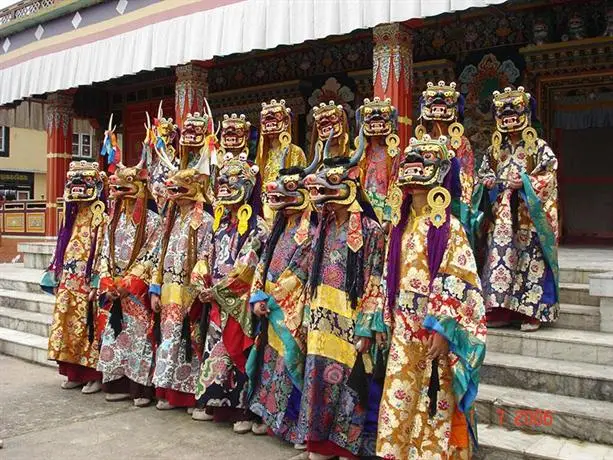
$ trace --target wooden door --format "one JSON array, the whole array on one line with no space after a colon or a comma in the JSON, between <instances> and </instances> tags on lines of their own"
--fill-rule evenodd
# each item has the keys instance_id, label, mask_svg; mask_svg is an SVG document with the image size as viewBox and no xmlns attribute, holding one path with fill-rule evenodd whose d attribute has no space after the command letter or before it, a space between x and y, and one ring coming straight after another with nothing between
<instances>
[{"instance_id":1,"label":"wooden door","mask_svg":"<svg viewBox=\"0 0 613 460\"><path fill-rule=\"evenodd\" d=\"M123 163L127 166L132 166L138 163L141 154L142 144L145 134L145 130L144 125L146 121L145 111L149 113L152 123L157 114L159 101L146 101L126 105L124 111L123 118L124 122L123 137ZM174 99L168 98L163 100L163 111L166 117L170 117L174 118Z\"/></svg>"}]
</instances>

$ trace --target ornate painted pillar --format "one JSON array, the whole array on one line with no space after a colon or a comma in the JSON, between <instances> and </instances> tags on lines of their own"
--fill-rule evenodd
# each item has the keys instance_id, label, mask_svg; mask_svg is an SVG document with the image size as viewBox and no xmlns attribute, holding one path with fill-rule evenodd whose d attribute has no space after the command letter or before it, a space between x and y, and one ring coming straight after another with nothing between
<instances>
[{"instance_id":1,"label":"ornate painted pillar","mask_svg":"<svg viewBox=\"0 0 613 460\"><path fill-rule=\"evenodd\" d=\"M183 121L188 113L200 112L201 113L205 111L204 104L204 99L208 92L208 70L204 67L194 62L183 65L176 66L176 74L177 78L175 90L175 121L181 129Z\"/></svg>"},{"instance_id":2,"label":"ornate painted pillar","mask_svg":"<svg viewBox=\"0 0 613 460\"><path fill-rule=\"evenodd\" d=\"M398 128L400 140L400 146L402 150L408 143L412 127L412 86L413 78L412 37L411 29L402 23L392 23L376 26L373 30L374 45L373 50L373 77L374 95L384 99L389 97L393 105L398 109L399 121Z\"/></svg>"},{"instance_id":3,"label":"ornate painted pillar","mask_svg":"<svg viewBox=\"0 0 613 460\"><path fill-rule=\"evenodd\" d=\"M63 196L66 175L72 155L72 128L73 106L73 95L64 93L53 93L48 96L46 104L47 118L46 122L47 138L47 171L45 235L50 236L56 236L58 228L58 209L57 199Z\"/></svg>"}]
</instances>

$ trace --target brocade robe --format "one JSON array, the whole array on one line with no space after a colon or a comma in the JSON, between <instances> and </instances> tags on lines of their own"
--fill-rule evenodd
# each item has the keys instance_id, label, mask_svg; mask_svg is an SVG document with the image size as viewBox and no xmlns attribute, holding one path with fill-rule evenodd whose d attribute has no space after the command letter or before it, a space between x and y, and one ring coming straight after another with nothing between
<instances>
[{"instance_id":1,"label":"brocade robe","mask_svg":"<svg viewBox=\"0 0 613 460\"><path fill-rule=\"evenodd\" d=\"M161 219L155 211L147 210L146 226L142 238L141 247L132 264L128 267L136 241L138 225L126 212L122 210L116 225L114 236L114 248L110 247L110 226L108 226L100 262L100 285L99 294L104 295L121 287L129 291L129 295L121 300L122 324L121 332L116 336L111 324L107 323L103 333L98 368L103 374L103 384L125 377L141 385L150 386L153 378L154 350L152 329L153 323L153 313L150 307L148 291L154 271L157 267L159 249L158 244L162 236ZM107 309L111 309L112 301L107 298L103 300ZM110 255L114 250L114 268Z\"/></svg>"},{"instance_id":2,"label":"brocade robe","mask_svg":"<svg viewBox=\"0 0 613 460\"><path fill-rule=\"evenodd\" d=\"M387 147L384 142L380 144L369 142L366 148L365 154L362 163L363 177L362 181L364 189L375 212L380 223L391 221L391 208L387 201L388 190L392 173L392 159L387 152Z\"/></svg>"},{"instance_id":3,"label":"brocade robe","mask_svg":"<svg viewBox=\"0 0 613 460\"><path fill-rule=\"evenodd\" d=\"M494 158L491 148L484 158L479 173L480 179L494 178L503 182L495 185L492 190L483 190L488 196L493 218L487 227L487 250L482 276L483 291L487 310L503 308L537 319L542 322L555 322L559 314L557 244L558 231L557 196L557 159L545 141L538 139L536 152L532 156L527 153L522 140L514 149L508 142L501 146L499 158ZM517 192L507 187L505 181L515 174L521 175L523 186Z\"/></svg>"},{"instance_id":4,"label":"brocade robe","mask_svg":"<svg viewBox=\"0 0 613 460\"><path fill-rule=\"evenodd\" d=\"M191 361L188 357L186 350L189 341L182 333L184 320L188 321L192 332L197 330L199 318L189 314L197 297L198 290L190 282L192 269L188 266L189 236L193 221L198 222L196 232L194 253L196 260L208 259L211 253L212 217L195 206L184 214L177 210L170 234L166 253L162 265L162 280L152 285L150 291L158 294L161 298L160 324L161 328L161 342L156 351L156 357L153 384L159 388L194 394L200 366L200 360L195 350L191 354ZM192 349L199 348L199 343L192 343ZM172 217L172 212L166 215L167 220Z\"/></svg>"},{"instance_id":5,"label":"brocade robe","mask_svg":"<svg viewBox=\"0 0 613 460\"><path fill-rule=\"evenodd\" d=\"M76 364L90 368L96 369L99 353L99 344L97 334L94 334L94 340L90 343L87 323L88 301L90 289L97 287L98 282L97 275L93 274L89 282L86 276L87 264L92 246L96 242L98 249L101 245L103 236L102 226L93 231L92 222L93 215L88 205L78 210L74 223L70 240L65 250L63 268L58 282L55 305L48 346L48 359L60 362ZM93 260L93 266L97 266L97 260Z\"/></svg>"},{"instance_id":6,"label":"brocade robe","mask_svg":"<svg viewBox=\"0 0 613 460\"><path fill-rule=\"evenodd\" d=\"M306 331L303 324L305 286L312 263L311 241L315 227L309 223L305 229L300 228L301 214L289 217L286 227L275 245L265 281L264 276L265 265L262 259L258 265L252 288L251 303L265 301L269 310L267 321L267 342L263 345L261 366L253 366L250 376L252 396L250 402L250 410L262 418L264 422L275 435L288 442L295 443L299 441L295 429L299 413L304 376L304 363L306 352ZM299 229L306 232L305 239L296 241ZM259 358L254 347L249 362L255 361Z\"/></svg>"},{"instance_id":7,"label":"brocade robe","mask_svg":"<svg viewBox=\"0 0 613 460\"><path fill-rule=\"evenodd\" d=\"M323 215L326 222L325 227L320 223L315 235L312 250L316 247L318 238L324 238L323 258L321 264L320 281L305 313L307 320L307 349L301 407L297 430L305 442L318 445L331 443L355 455L374 455L376 432L376 415L379 401L368 401L368 405L361 405L357 391L347 384L358 355L355 346L360 337L374 338L374 332L385 332L382 315L383 295L381 285L384 251L383 231L378 223L361 214L363 242L362 257L364 293L353 309L346 283L349 249L347 241L350 230L350 220L338 223L333 212ZM369 367L369 355L364 353L365 367ZM374 412L374 425L366 421Z\"/></svg>"},{"instance_id":8,"label":"brocade robe","mask_svg":"<svg viewBox=\"0 0 613 460\"><path fill-rule=\"evenodd\" d=\"M263 219L258 216L256 225L241 237L238 232L237 223L227 215L221 222L219 227L213 236L213 250L210 261L213 301L211 307L203 361L197 382L196 395L199 407L222 407L240 409L248 407L247 390L246 360L250 348L253 343L252 314L248 301L254 274L264 245L267 239L269 231ZM209 287L203 269L203 261L199 261L194 270L192 280L194 284L203 287Z\"/></svg>"},{"instance_id":9,"label":"brocade robe","mask_svg":"<svg viewBox=\"0 0 613 460\"><path fill-rule=\"evenodd\" d=\"M431 223L426 213L419 216L411 215L401 241L399 288L395 305L386 307L385 321L391 330L391 340L380 412L377 446L377 455L388 460L418 460L428 458L453 459L470 459L470 441L467 420L472 420L474 402L479 382L479 368L484 358L486 330L484 305L474 257L462 226L456 218L451 216L449 241L438 272L431 284L428 262L427 234ZM437 411L431 419L428 413L430 400L428 393L433 361L428 359L426 341L430 331L437 331L447 338L450 351L446 357L438 359L440 389L437 395Z\"/></svg>"}]
</instances>

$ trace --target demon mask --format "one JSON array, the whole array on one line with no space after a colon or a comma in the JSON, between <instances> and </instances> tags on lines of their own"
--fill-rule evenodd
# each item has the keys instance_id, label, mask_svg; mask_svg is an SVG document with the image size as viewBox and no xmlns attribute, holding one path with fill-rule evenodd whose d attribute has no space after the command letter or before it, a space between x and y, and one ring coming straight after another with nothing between
<instances>
[{"instance_id":1,"label":"demon mask","mask_svg":"<svg viewBox=\"0 0 613 460\"><path fill-rule=\"evenodd\" d=\"M436 139L431 139L429 135L425 134L420 141L415 138L411 138L408 146L405 150L399 169L396 183L399 187L420 188L431 188L442 184L445 177L449 171L451 166L451 159L454 155L453 151L448 150L447 145L448 140L444 135Z\"/></svg>"},{"instance_id":2,"label":"demon mask","mask_svg":"<svg viewBox=\"0 0 613 460\"><path fill-rule=\"evenodd\" d=\"M324 155L323 164L316 173L311 173L306 177L305 182L307 188L312 202L316 205L322 205L328 203L333 203L345 205L350 205L356 200L359 186L360 170L358 164L365 150L365 142L363 129L361 128L359 138L359 145L351 157L340 157L328 158L328 150L331 138L334 138L334 132L328 132L328 139L324 148ZM320 156L316 153L316 157Z\"/></svg>"},{"instance_id":3,"label":"demon mask","mask_svg":"<svg viewBox=\"0 0 613 460\"><path fill-rule=\"evenodd\" d=\"M64 193L64 200L67 202L89 202L98 199L104 187L104 182L103 173L100 172L98 163L82 161L70 163Z\"/></svg>"},{"instance_id":4,"label":"demon mask","mask_svg":"<svg viewBox=\"0 0 613 460\"><path fill-rule=\"evenodd\" d=\"M262 109L260 113L260 126L261 134L266 136L271 135L277 135L288 131L291 121L290 119L291 109L285 106L285 100L276 101L274 98L268 103L262 103Z\"/></svg>"},{"instance_id":5,"label":"demon mask","mask_svg":"<svg viewBox=\"0 0 613 460\"><path fill-rule=\"evenodd\" d=\"M221 126L220 143L223 151L227 151L242 152L247 150L247 143L251 124L246 119L245 115L232 114L231 116L224 114Z\"/></svg>"},{"instance_id":6,"label":"demon mask","mask_svg":"<svg viewBox=\"0 0 613 460\"><path fill-rule=\"evenodd\" d=\"M447 86L444 81L439 81L437 86L430 82L427 83L427 89L422 94L420 101L420 109L421 117L426 120L439 121L455 121L458 117L458 102L460 98L460 94L456 89L456 85L453 81Z\"/></svg>"}]
</instances>

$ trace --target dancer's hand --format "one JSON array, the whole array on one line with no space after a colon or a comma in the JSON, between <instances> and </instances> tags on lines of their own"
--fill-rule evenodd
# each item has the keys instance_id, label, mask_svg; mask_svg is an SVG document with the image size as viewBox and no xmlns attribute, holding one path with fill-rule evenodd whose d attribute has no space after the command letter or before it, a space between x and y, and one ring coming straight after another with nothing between
<instances>
[{"instance_id":1,"label":"dancer's hand","mask_svg":"<svg viewBox=\"0 0 613 460\"><path fill-rule=\"evenodd\" d=\"M491 189L494 187L495 183L495 178L490 176L490 177L485 178L483 181L484 186L489 189Z\"/></svg>"},{"instance_id":2,"label":"dancer's hand","mask_svg":"<svg viewBox=\"0 0 613 460\"><path fill-rule=\"evenodd\" d=\"M259 301L254 304L253 310L256 316L260 317L264 316L268 316L269 310L265 301Z\"/></svg>"},{"instance_id":3,"label":"dancer's hand","mask_svg":"<svg viewBox=\"0 0 613 460\"><path fill-rule=\"evenodd\" d=\"M355 346L358 353L364 353L368 351L371 345L371 339L367 337L358 337Z\"/></svg>"},{"instance_id":4,"label":"dancer's hand","mask_svg":"<svg viewBox=\"0 0 613 460\"><path fill-rule=\"evenodd\" d=\"M161 310L161 305L160 296L156 294L151 294L151 307L153 311L157 313Z\"/></svg>"},{"instance_id":5,"label":"dancer's hand","mask_svg":"<svg viewBox=\"0 0 613 460\"><path fill-rule=\"evenodd\" d=\"M379 349L383 349L386 348L387 344L387 336L385 332L376 332L375 337L376 343Z\"/></svg>"},{"instance_id":6,"label":"dancer's hand","mask_svg":"<svg viewBox=\"0 0 613 460\"><path fill-rule=\"evenodd\" d=\"M521 176L516 175L512 177L511 177L508 182L511 189L519 189L523 187L523 182L520 177Z\"/></svg>"},{"instance_id":7,"label":"dancer's hand","mask_svg":"<svg viewBox=\"0 0 613 460\"><path fill-rule=\"evenodd\" d=\"M447 339L439 333L435 332L428 337L427 344L428 347L427 358L431 360L446 356L449 350L449 345Z\"/></svg>"},{"instance_id":8,"label":"dancer's hand","mask_svg":"<svg viewBox=\"0 0 613 460\"><path fill-rule=\"evenodd\" d=\"M214 297L211 289L204 289L199 295L199 297L200 301L204 303L212 301Z\"/></svg>"},{"instance_id":9,"label":"dancer's hand","mask_svg":"<svg viewBox=\"0 0 613 460\"><path fill-rule=\"evenodd\" d=\"M117 288L117 292L118 292L120 298L122 299L130 295L130 292L125 288L120 286L120 287Z\"/></svg>"},{"instance_id":10,"label":"dancer's hand","mask_svg":"<svg viewBox=\"0 0 613 460\"><path fill-rule=\"evenodd\" d=\"M95 301L98 297L98 291L96 288L92 288L89 292L88 296L88 300L91 302Z\"/></svg>"}]
</instances>

